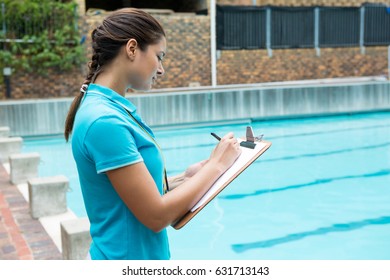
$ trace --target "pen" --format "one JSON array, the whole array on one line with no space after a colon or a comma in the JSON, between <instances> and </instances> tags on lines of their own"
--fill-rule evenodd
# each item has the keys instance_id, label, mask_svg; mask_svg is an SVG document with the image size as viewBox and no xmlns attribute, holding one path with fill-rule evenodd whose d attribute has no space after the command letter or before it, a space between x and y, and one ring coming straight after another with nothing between
<instances>
[{"instance_id":1,"label":"pen","mask_svg":"<svg viewBox=\"0 0 390 280\"><path fill-rule=\"evenodd\" d=\"M219 142L221 139L219 136L212 132L211 134L214 138L215 137Z\"/></svg>"}]
</instances>

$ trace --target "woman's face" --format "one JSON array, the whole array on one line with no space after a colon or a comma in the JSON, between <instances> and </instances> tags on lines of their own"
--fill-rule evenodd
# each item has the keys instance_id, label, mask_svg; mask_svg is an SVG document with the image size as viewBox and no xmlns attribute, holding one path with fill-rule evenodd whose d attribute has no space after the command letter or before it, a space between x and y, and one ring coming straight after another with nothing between
<instances>
[{"instance_id":1,"label":"woman's face","mask_svg":"<svg viewBox=\"0 0 390 280\"><path fill-rule=\"evenodd\" d=\"M157 44L150 45L143 51L138 48L134 59L135 64L133 64L134 68L130 76L130 82L131 88L138 90L150 90L152 86L156 81L160 77L164 74L164 70L162 65L162 61L165 55L166 49L166 40L164 36Z\"/></svg>"}]
</instances>

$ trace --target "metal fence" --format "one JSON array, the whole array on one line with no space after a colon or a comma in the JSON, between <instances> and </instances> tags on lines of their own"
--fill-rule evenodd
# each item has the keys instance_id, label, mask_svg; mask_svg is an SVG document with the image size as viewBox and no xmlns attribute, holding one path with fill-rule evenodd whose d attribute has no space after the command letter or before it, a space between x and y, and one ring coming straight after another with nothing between
<instances>
[{"instance_id":1,"label":"metal fence","mask_svg":"<svg viewBox=\"0 0 390 280\"><path fill-rule=\"evenodd\" d=\"M223 46L224 49L251 49L266 48L266 38L265 33L266 23L265 10L250 6L241 7L238 12L235 6L217 6L217 46Z\"/></svg>"},{"instance_id":2,"label":"metal fence","mask_svg":"<svg viewBox=\"0 0 390 280\"><path fill-rule=\"evenodd\" d=\"M354 46L358 46L360 41L360 8L327 8L325 9L320 9L319 20L320 18L319 31L319 47L335 47Z\"/></svg>"},{"instance_id":3,"label":"metal fence","mask_svg":"<svg viewBox=\"0 0 390 280\"><path fill-rule=\"evenodd\" d=\"M314 14L312 8L301 8L299 7L283 8L276 7L271 9L271 48L297 48L314 47L314 24L313 26L314 18Z\"/></svg>"},{"instance_id":4,"label":"metal fence","mask_svg":"<svg viewBox=\"0 0 390 280\"><path fill-rule=\"evenodd\" d=\"M390 8L386 7L367 6L365 9L365 18L364 23L365 27L364 38L365 45L369 46L372 45L389 45L390 39Z\"/></svg>"},{"instance_id":5,"label":"metal fence","mask_svg":"<svg viewBox=\"0 0 390 280\"><path fill-rule=\"evenodd\" d=\"M307 48L359 46L390 45L390 9L382 4L365 4L360 7L285 7L235 6L217 6L217 48L221 50L234 49L254 49Z\"/></svg>"}]
</instances>

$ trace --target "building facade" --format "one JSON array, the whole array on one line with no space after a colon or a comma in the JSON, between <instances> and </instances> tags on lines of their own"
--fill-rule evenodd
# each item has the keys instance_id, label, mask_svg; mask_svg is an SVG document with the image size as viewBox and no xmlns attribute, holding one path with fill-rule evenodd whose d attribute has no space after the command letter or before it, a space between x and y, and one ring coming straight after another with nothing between
<instances>
[{"instance_id":1,"label":"building facade","mask_svg":"<svg viewBox=\"0 0 390 280\"><path fill-rule=\"evenodd\" d=\"M365 47L363 52L360 47L352 47L343 47L321 48L319 53L315 48L287 48L273 49L271 55L268 49L227 49L217 50L216 72L218 85L258 83L312 79L369 76L388 76L388 46L373 46ZM113 9L128 6L137 6L150 12L162 23L167 35L167 55L164 61L165 75L155 87L156 89L198 86L211 86L211 70L210 17L205 11L210 4L210 0L188 1L166 1L168 6L153 6L156 1L128 1L111 1L117 4L109 8ZM29 73L13 73L11 77L12 98L16 99L29 98L42 98L72 96L77 94L86 73L86 65L64 74L53 69L47 77ZM284 7L331 6L358 7L367 2L386 4L386 1L358 0L226 0L217 0L217 5L264 7L269 5ZM90 57L90 33L110 11L92 7L96 1L77 0L79 7L79 21L80 31L86 39L84 44ZM4 99L4 84L0 89ZM141 2L148 6L142 7Z\"/></svg>"}]
</instances>

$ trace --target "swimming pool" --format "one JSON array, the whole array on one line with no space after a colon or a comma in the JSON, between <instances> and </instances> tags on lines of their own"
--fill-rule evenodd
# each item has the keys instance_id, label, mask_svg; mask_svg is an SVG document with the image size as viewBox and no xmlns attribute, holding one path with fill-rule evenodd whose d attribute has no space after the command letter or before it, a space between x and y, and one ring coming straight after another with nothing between
<instances>
[{"instance_id":1,"label":"swimming pool","mask_svg":"<svg viewBox=\"0 0 390 280\"><path fill-rule=\"evenodd\" d=\"M266 259L270 260L337 259L390 259L390 113L372 113L367 114L318 118L264 121L251 124L256 134L264 133L266 139L273 143L272 147L181 230L169 229L172 259ZM156 131L156 136L164 151L169 176L181 172L190 164L207 158L216 143L210 132L222 135L230 131L241 136L245 134L246 124ZM76 168L71 153L70 144L66 144L61 137L35 140L25 139L23 152L40 152L41 162L39 169L40 176L66 175L69 179L71 190L68 194L68 205L79 217L86 216L78 183Z\"/></svg>"}]
</instances>

